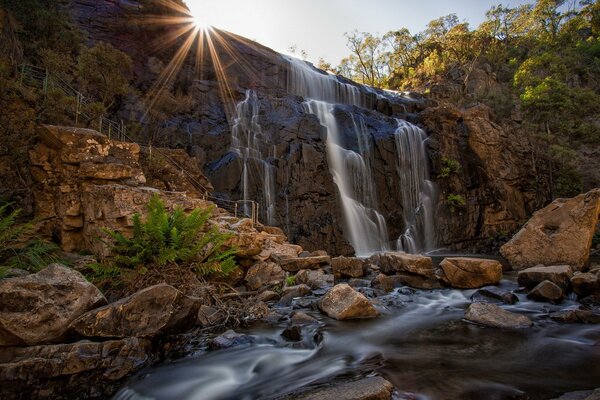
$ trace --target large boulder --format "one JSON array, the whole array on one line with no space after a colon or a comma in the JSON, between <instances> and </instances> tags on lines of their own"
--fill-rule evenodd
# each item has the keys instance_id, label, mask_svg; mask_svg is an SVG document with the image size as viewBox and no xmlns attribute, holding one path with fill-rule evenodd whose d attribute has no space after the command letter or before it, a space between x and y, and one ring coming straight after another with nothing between
<instances>
[{"instance_id":1,"label":"large boulder","mask_svg":"<svg viewBox=\"0 0 600 400\"><path fill-rule=\"evenodd\" d=\"M581 298L587 297L587 296L600 294L600 266L585 273L578 273L574 274L570 281L572 287L574 292Z\"/></svg>"},{"instance_id":2,"label":"large boulder","mask_svg":"<svg viewBox=\"0 0 600 400\"><path fill-rule=\"evenodd\" d=\"M272 262L266 262L259 262L253 265L248 271L245 278L247 286L249 290L257 290L266 286L274 286L280 284L285 280L286 274L280 266Z\"/></svg>"},{"instance_id":3,"label":"large boulder","mask_svg":"<svg viewBox=\"0 0 600 400\"><path fill-rule=\"evenodd\" d=\"M465 312L464 319L485 326L497 328L508 328L513 329L528 328L533 325L532 321L527 317L523 315L513 313L505 310L496 305L490 303L476 302L470 305Z\"/></svg>"},{"instance_id":4,"label":"large boulder","mask_svg":"<svg viewBox=\"0 0 600 400\"><path fill-rule=\"evenodd\" d=\"M21 345L32 345L57 342L63 339L66 335L69 324L84 313L99 306L106 304L106 299L98 289L90 283L78 272L59 264L52 264L40 272L22 277L0 280L0 346Z\"/></svg>"},{"instance_id":5,"label":"large boulder","mask_svg":"<svg viewBox=\"0 0 600 400\"><path fill-rule=\"evenodd\" d=\"M542 301L556 303L560 303L564 297L564 293L562 289L557 285L549 280L545 280L540 283L533 288L527 295L528 298L538 301Z\"/></svg>"},{"instance_id":6,"label":"large boulder","mask_svg":"<svg viewBox=\"0 0 600 400\"><path fill-rule=\"evenodd\" d=\"M587 265L589 258L591 245L598 221L598 217L600 213L600 189L595 189L589 192L570 199L557 199L541 210L537 211L522 229L507 243L499 250L510 263L514 269L518 270L540 265L559 265L566 264L580 270Z\"/></svg>"},{"instance_id":7,"label":"large boulder","mask_svg":"<svg viewBox=\"0 0 600 400\"><path fill-rule=\"evenodd\" d=\"M427 278L435 278L435 274L432 259L426 256L413 254L409 254L401 252L386 252L388 253L375 254L370 259L371 262L379 266L381 271L386 274L392 274L398 272L403 272L421 276Z\"/></svg>"},{"instance_id":8,"label":"large boulder","mask_svg":"<svg viewBox=\"0 0 600 400\"><path fill-rule=\"evenodd\" d=\"M160 284L142 290L130 296L108 305L88 312L71 323L71 329L84 336L101 338L150 337L163 333L167 333L192 326L195 322L200 305L199 299L191 298L168 284Z\"/></svg>"},{"instance_id":9,"label":"large boulder","mask_svg":"<svg viewBox=\"0 0 600 400\"><path fill-rule=\"evenodd\" d=\"M363 276L365 272L366 266L365 264L366 260L359 258L349 257L345 257L342 256L331 259L331 265L333 273L336 278L344 277L355 278L359 278Z\"/></svg>"},{"instance_id":10,"label":"large boulder","mask_svg":"<svg viewBox=\"0 0 600 400\"><path fill-rule=\"evenodd\" d=\"M465 289L478 288L489 285L497 284L502 279L502 265L496 260L460 257L453 258L445 258L440 264L439 278L453 287Z\"/></svg>"},{"instance_id":11,"label":"large boulder","mask_svg":"<svg viewBox=\"0 0 600 400\"><path fill-rule=\"evenodd\" d=\"M0 353L0 383L3 400L63 398L107 398L120 386L123 379L155 360L150 356L151 346L150 340L133 338L97 343L86 341L68 344L42 345L26 347L6 347Z\"/></svg>"},{"instance_id":12,"label":"large boulder","mask_svg":"<svg viewBox=\"0 0 600 400\"><path fill-rule=\"evenodd\" d=\"M296 274L295 279L296 284L305 284L309 286L313 290L319 289L325 287L332 286L334 281L334 275L329 274L325 274L323 270L320 269L316 270L301 270Z\"/></svg>"},{"instance_id":13,"label":"large boulder","mask_svg":"<svg viewBox=\"0 0 600 400\"><path fill-rule=\"evenodd\" d=\"M290 272L296 272L303 269L319 269L322 265L331 263L331 256L308 256L310 257L286 258L280 259L276 261L280 266L284 270Z\"/></svg>"},{"instance_id":14,"label":"large boulder","mask_svg":"<svg viewBox=\"0 0 600 400\"><path fill-rule=\"evenodd\" d=\"M330 317L339 320L367 318L377 317L380 314L366 297L346 284L338 284L325 294L319 303L320 310Z\"/></svg>"},{"instance_id":15,"label":"large boulder","mask_svg":"<svg viewBox=\"0 0 600 400\"><path fill-rule=\"evenodd\" d=\"M520 286L530 289L542 282L546 280L550 281L567 291L570 287L570 279L573 275L573 271L571 267L566 265L560 266L537 266L523 270L518 273L518 282Z\"/></svg>"}]
</instances>

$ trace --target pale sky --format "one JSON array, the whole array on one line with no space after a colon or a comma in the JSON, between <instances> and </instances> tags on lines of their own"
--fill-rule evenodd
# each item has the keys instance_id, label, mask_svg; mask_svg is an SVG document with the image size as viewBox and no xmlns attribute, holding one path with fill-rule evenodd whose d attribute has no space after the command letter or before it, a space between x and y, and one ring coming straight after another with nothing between
<instances>
[{"instance_id":1,"label":"pale sky","mask_svg":"<svg viewBox=\"0 0 600 400\"><path fill-rule=\"evenodd\" d=\"M344 33L356 29L360 31L383 34L389 31L407 27L414 33L422 31L430 20L455 12L461 20L465 20L473 26L477 26L484 20L486 11L492 6L500 3L512 6L531 3L535 0L283 0L185 0L194 15L205 24L232 32L256 41L279 52L286 52L293 45L308 52L310 62L316 62L320 56L335 65L349 53Z\"/></svg>"}]
</instances>

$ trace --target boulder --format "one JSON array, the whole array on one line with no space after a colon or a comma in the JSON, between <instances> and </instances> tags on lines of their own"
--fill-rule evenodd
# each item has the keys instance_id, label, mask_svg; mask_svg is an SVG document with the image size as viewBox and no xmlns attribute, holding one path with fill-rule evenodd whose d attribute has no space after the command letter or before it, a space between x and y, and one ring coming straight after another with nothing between
<instances>
[{"instance_id":1,"label":"boulder","mask_svg":"<svg viewBox=\"0 0 600 400\"><path fill-rule=\"evenodd\" d=\"M423 255L409 254L401 252L388 252L386 253L376 254L371 257L370 261L378 266L382 272L389 275L398 272L403 272L417 275L428 278L435 278L435 272L433 266L432 258Z\"/></svg>"},{"instance_id":2,"label":"boulder","mask_svg":"<svg viewBox=\"0 0 600 400\"><path fill-rule=\"evenodd\" d=\"M331 259L331 265L333 273L335 278L345 277L354 278L359 278L363 276L365 272L365 260L360 258L348 257L344 257L342 256Z\"/></svg>"},{"instance_id":3,"label":"boulder","mask_svg":"<svg viewBox=\"0 0 600 400\"><path fill-rule=\"evenodd\" d=\"M301 311L294 311L291 315L291 320L293 324L300 325L306 325L315 324L319 322L314 318L307 314Z\"/></svg>"},{"instance_id":4,"label":"boulder","mask_svg":"<svg viewBox=\"0 0 600 400\"><path fill-rule=\"evenodd\" d=\"M119 387L123 379L155 360L150 356L151 346L150 340L134 338L121 339L96 343L85 341L67 344L41 345L26 347L6 347L0 353L0 384L2 388L2 399L7 400L53 398L91 398L90 393L95 394L94 398L110 398L111 393Z\"/></svg>"},{"instance_id":5,"label":"boulder","mask_svg":"<svg viewBox=\"0 0 600 400\"><path fill-rule=\"evenodd\" d=\"M564 297L564 293L562 289L557 285L551 281L545 280L540 283L533 288L527 295L528 298L538 301L543 301L555 303L558 303L562 301Z\"/></svg>"},{"instance_id":6,"label":"boulder","mask_svg":"<svg viewBox=\"0 0 600 400\"><path fill-rule=\"evenodd\" d=\"M321 265L330 263L332 257L326 256L308 256L310 257L288 258L278 259L276 262L280 265L283 270L290 272L296 272L302 269L319 269Z\"/></svg>"},{"instance_id":7,"label":"boulder","mask_svg":"<svg viewBox=\"0 0 600 400\"><path fill-rule=\"evenodd\" d=\"M571 286L574 292L581 298L596 295L600 295L600 268L595 268L588 272L584 273L575 273L570 281Z\"/></svg>"},{"instance_id":8,"label":"boulder","mask_svg":"<svg viewBox=\"0 0 600 400\"><path fill-rule=\"evenodd\" d=\"M262 302L274 301L279 300L280 296L279 294L273 291L266 290L258 295L257 297L257 301Z\"/></svg>"},{"instance_id":9,"label":"boulder","mask_svg":"<svg viewBox=\"0 0 600 400\"><path fill-rule=\"evenodd\" d=\"M312 290L319 289L325 287L332 286L334 281L334 276L330 274L325 274L323 270L320 269L316 270L300 270L295 276L295 282L299 284L305 284L309 286Z\"/></svg>"},{"instance_id":10,"label":"boulder","mask_svg":"<svg viewBox=\"0 0 600 400\"><path fill-rule=\"evenodd\" d=\"M349 279L347 282L348 285L354 288L370 288L371 286L371 281L366 279L362 279L354 278L353 279Z\"/></svg>"},{"instance_id":11,"label":"boulder","mask_svg":"<svg viewBox=\"0 0 600 400\"><path fill-rule=\"evenodd\" d=\"M384 274L380 273L371 281L371 285L374 289L378 289L383 291L386 292L390 292L393 290L394 286L394 280L390 277Z\"/></svg>"},{"instance_id":12,"label":"boulder","mask_svg":"<svg viewBox=\"0 0 600 400\"><path fill-rule=\"evenodd\" d=\"M196 323L203 328L209 328L214 326L222 322L226 318L222 310L216 307L206 305L202 305L199 309L197 315L197 319Z\"/></svg>"},{"instance_id":13,"label":"boulder","mask_svg":"<svg viewBox=\"0 0 600 400\"><path fill-rule=\"evenodd\" d=\"M441 284L437 278L429 278L418 275L411 274L407 273L398 273L389 277L394 281L394 286L407 286L418 289L426 290L439 289L443 288L442 284Z\"/></svg>"},{"instance_id":14,"label":"boulder","mask_svg":"<svg viewBox=\"0 0 600 400\"><path fill-rule=\"evenodd\" d=\"M320 310L330 317L339 320L366 318L377 317L379 313L367 298L346 284L338 284L325 294L319 303Z\"/></svg>"},{"instance_id":15,"label":"boulder","mask_svg":"<svg viewBox=\"0 0 600 400\"><path fill-rule=\"evenodd\" d=\"M106 299L98 289L90 283L78 272L59 264L53 264L37 273L26 276L0 280L0 346L21 345L33 345L60 341L65 337L69 324L84 313L99 306L106 304Z\"/></svg>"},{"instance_id":16,"label":"boulder","mask_svg":"<svg viewBox=\"0 0 600 400\"><path fill-rule=\"evenodd\" d=\"M189 297L168 284L160 284L142 290L130 296L108 305L88 312L77 319L71 324L70 328L83 336L99 338L150 337L160 334L173 332L190 327L196 322L198 310L200 306L199 299Z\"/></svg>"},{"instance_id":17,"label":"boulder","mask_svg":"<svg viewBox=\"0 0 600 400\"><path fill-rule=\"evenodd\" d=\"M371 377L361 379L356 381L343 383L323 388L316 389L293 397L296 400L328 400L332 399L343 400L388 400L392 399L392 395L394 388L390 382L381 377Z\"/></svg>"},{"instance_id":18,"label":"boulder","mask_svg":"<svg viewBox=\"0 0 600 400\"><path fill-rule=\"evenodd\" d=\"M312 293L312 292L311 288L307 285L303 284L299 284L301 285L289 286L284 288L282 292L282 297L291 297L293 298L306 296Z\"/></svg>"},{"instance_id":19,"label":"boulder","mask_svg":"<svg viewBox=\"0 0 600 400\"><path fill-rule=\"evenodd\" d=\"M440 264L439 278L453 287L464 289L477 288L489 285L497 284L502 278L502 265L496 260L460 257L454 258L445 258Z\"/></svg>"},{"instance_id":20,"label":"boulder","mask_svg":"<svg viewBox=\"0 0 600 400\"><path fill-rule=\"evenodd\" d=\"M239 334L232 330L229 330L224 333L216 337L209 341L209 346L212 350L225 349L235 347L243 346L252 344L256 341L253 337L243 334Z\"/></svg>"},{"instance_id":21,"label":"boulder","mask_svg":"<svg viewBox=\"0 0 600 400\"><path fill-rule=\"evenodd\" d=\"M272 262L266 262L262 261L255 264L249 269L245 277L246 285L249 290L257 290L263 287L280 285L286 279L286 274L280 266Z\"/></svg>"},{"instance_id":22,"label":"boulder","mask_svg":"<svg viewBox=\"0 0 600 400\"><path fill-rule=\"evenodd\" d=\"M573 323L596 324L600 324L600 314L594 312L590 310L577 309L575 310L569 310L561 311L550 314L550 318L556 321L566 323Z\"/></svg>"},{"instance_id":23,"label":"boulder","mask_svg":"<svg viewBox=\"0 0 600 400\"><path fill-rule=\"evenodd\" d=\"M530 289L536 286L543 281L547 280L552 282L560 287L564 290L568 290L570 287L570 279L573 275L573 271L571 267L566 265L561 266L537 266L523 270L518 273L518 282L520 286Z\"/></svg>"},{"instance_id":24,"label":"boulder","mask_svg":"<svg viewBox=\"0 0 600 400\"><path fill-rule=\"evenodd\" d=\"M470 298L473 300L480 300L483 298L499 300L507 304L514 304L519 301L518 297L512 292L503 290L493 286L480 289Z\"/></svg>"},{"instance_id":25,"label":"boulder","mask_svg":"<svg viewBox=\"0 0 600 400\"><path fill-rule=\"evenodd\" d=\"M489 327L500 328L506 328L515 329L528 328L533 325L532 321L526 316L510 312L503 309L496 305L488 303L476 302L470 305L465 312L464 316L465 320Z\"/></svg>"},{"instance_id":26,"label":"boulder","mask_svg":"<svg viewBox=\"0 0 600 400\"><path fill-rule=\"evenodd\" d=\"M588 263L591 245L598 221L598 217L600 213L600 189L595 189L589 192L570 199L557 199L541 210L537 211L522 229L507 243L500 250L501 254L508 260L514 269L519 270L540 265L569 265L578 270L583 269Z\"/></svg>"},{"instance_id":27,"label":"boulder","mask_svg":"<svg viewBox=\"0 0 600 400\"><path fill-rule=\"evenodd\" d=\"M294 341L298 341L302 340L302 336L301 327L298 325L292 325L288 327L282 332L281 336L289 340Z\"/></svg>"}]
</instances>

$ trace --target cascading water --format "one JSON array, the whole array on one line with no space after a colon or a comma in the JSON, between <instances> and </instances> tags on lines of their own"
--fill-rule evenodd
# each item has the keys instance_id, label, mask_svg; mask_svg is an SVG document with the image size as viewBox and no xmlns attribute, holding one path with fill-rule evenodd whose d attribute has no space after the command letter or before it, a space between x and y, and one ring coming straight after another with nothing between
<instances>
[{"instance_id":1,"label":"cascading water","mask_svg":"<svg viewBox=\"0 0 600 400\"><path fill-rule=\"evenodd\" d=\"M435 245L435 234L433 226L433 202L435 191L435 186L429 179L427 157L425 145L426 133L421 129L403 120L398 120L398 127L395 133L395 139L397 155L397 167L400 183L405 231L397 240L397 249L411 253L424 252L433 250Z\"/></svg>"},{"instance_id":2,"label":"cascading water","mask_svg":"<svg viewBox=\"0 0 600 400\"><path fill-rule=\"evenodd\" d=\"M270 148L268 139L264 133L258 121L259 117L259 102L256 93L251 90L247 90L245 99L237 104L232 127L232 148L239 154L243 161L242 184L243 200L250 200L250 179L260 181L263 193L261 208L265 211L266 222L270 225L275 225L275 167L269 163L264 155L265 150ZM245 203L246 213L250 215L249 204Z\"/></svg>"},{"instance_id":3,"label":"cascading water","mask_svg":"<svg viewBox=\"0 0 600 400\"><path fill-rule=\"evenodd\" d=\"M368 153L369 149L367 140L368 134L362 120L358 125L353 117L355 134L359 142L360 153L344 148L340 138L339 125L333 113L335 106L326 102L314 100L310 100L305 103L307 111L317 116L321 124L327 128L327 151L329 167L341 198L345 226L347 238L354 249L357 256L366 256L388 249L387 229L384 217L376 209L376 198Z\"/></svg>"}]
</instances>

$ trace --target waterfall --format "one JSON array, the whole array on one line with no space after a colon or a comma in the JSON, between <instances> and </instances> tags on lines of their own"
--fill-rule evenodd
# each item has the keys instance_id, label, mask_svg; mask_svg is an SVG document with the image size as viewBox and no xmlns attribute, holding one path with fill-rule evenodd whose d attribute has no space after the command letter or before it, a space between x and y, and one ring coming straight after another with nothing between
<instances>
[{"instance_id":1,"label":"waterfall","mask_svg":"<svg viewBox=\"0 0 600 400\"><path fill-rule=\"evenodd\" d=\"M400 180L399 186L402 199L402 212L405 225L405 232L397 239L397 249L411 253L424 252L433 250L435 246L435 234L433 226L433 201L435 193L435 186L429 179L428 165L425 145L426 135L423 130L403 120L398 120L398 127L395 133L395 140L397 155L397 169Z\"/></svg>"},{"instance_id":2,"label":"waterfall","mask_svg":"<svg viewBox=\"0 0 600 400\"><path fill-rule=\"evenodd\" d=\"M368 142L367 143L368 133L362 120L357 123L353 116L354 132L358 140L360 153L344 148L340 135L338 123L333 113L335 105L323 101L313 100L308 100L305 104L307 111L317 116L321 124L327 128L327 154L329 167L341 198L346 237L354 249L357 256L368 256L376 252L388 250L388 237L385 219L376 209L376 194L370 161Z\"/></svg>"},{"instance_id":3,"label":"waterfall","mask_svg":"<svg viewBox=\"0 0 600 400\"><path fill-rule=\"evenodd\" d=\"M269 148L269 138L264 134L258 121L259 117L259 102L256 93L252 90L247 90L245 99L237 104L233 119L232 132L232 149L240 156L243 161L242 180L243 200L253 200L250 196L250 184L252 179L261 182L262 192L261 208L264 212L266 224L275 225L275 167L268 162L264 154ZM250 216L250 204L244 204L246 214Z\"/></svg>"}]
</instances>

